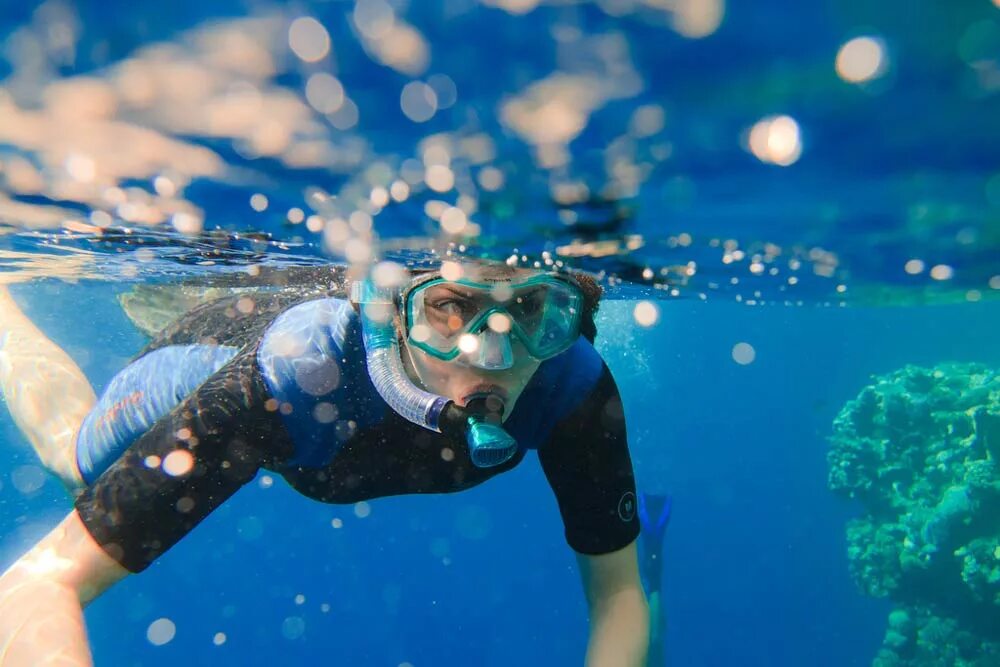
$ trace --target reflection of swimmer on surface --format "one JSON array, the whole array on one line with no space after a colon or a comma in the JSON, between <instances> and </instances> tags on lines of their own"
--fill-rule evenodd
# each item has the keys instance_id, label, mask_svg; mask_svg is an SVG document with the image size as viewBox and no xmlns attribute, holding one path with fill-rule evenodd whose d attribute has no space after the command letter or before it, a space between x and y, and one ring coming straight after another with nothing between
<instances>
[{"instance_id":1,"label":"reflection of swimmer on surface","mask_svg":"<svg viewBox=\"0 0 1000 667\"><path fill-rule=\"evenodd\" d=\"M509 268L506 264L449 262L431 270L414 271L387 287L370 279L352 284L349 299L342 286L231 296L197 306L161 331L139 356L113 378L99 399L73 361L33 326L5 291L0 290L0 382L13 417L44 462L77 494L74 511L0 578L0 665L41 664L58 656L69 664L90 664L81 608L117 581L148 566L264 468L278 472L300 493L323 502L348 503L391 495L453 492L468 489L516 466L534 448L563 515L567 543L578 555L591 623L587 665L644 665L648 639L648 610L638 571L636 497L620 396L608 369L592 345L600 288L586 274Z\"/></svg>"},{"instance_id":2,"label":"reflection of swimmer on surface","mask_svg":"<svg viewBox=\"0 0 1000 667\"><path fill-rule=\"evenodd\" d=\"M647 664L651 667L662 667L666 664L665 645L667 626L666 615L662 607L662 578L663 564L662 555L663 539L671 516L672 498L668 495L642 493L639 497L638 510L642 532L640 540L640 572L644 587L647 593L650 610L650 641Z\"/></svg>"}]
</instances>

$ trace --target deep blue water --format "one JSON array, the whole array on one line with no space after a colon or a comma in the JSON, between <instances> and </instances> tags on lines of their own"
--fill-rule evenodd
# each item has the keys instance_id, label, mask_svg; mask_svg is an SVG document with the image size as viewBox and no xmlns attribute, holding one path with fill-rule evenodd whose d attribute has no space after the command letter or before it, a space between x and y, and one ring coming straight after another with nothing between
<instances>
[{"instance_id":1,"label":"deep blue water","mask_svg":"<svg viewBox=\"0 0 1000 667\"><path fill-rule=\"evenodd\" d=\"M666 538L664 586L669 620L669 656L673 665L866 665L881 642L888 604L862 596L848 577L843 523L858 510L826 490L826 440L834 414L875 375L909 363L929 365L947 360L1000 363L993 335L1000 313L992 303L928 308L747 308L724 304L667 304L661 325L649 330L629 324L630 302L608 302L600 323L619 327L598 342L616 376L624 398L639 488L675 495L675 512ZM358 519L351 507L325 506L297 496L276 476L270 489L253 482L142 576L125 580L88 609L88 621L98 664L130 665L213 664L475 664L580 664L585 646L586 616L573 558L563 541L557 509L536 461L531 456L516 470L471 491L452 496L392 498L370 502L371 515ZM101 285L67 291L32 288L46 305L30 311L45 331L77 357L99 387L140 344ZM53 479L27 498L5 479L1 494L5 564L66 510L69 501ZM34 462L10 422L4 421L5 458L10 468ZM171 643L157 648L146 640L147 626L161 616L174 620L178 633ZM745 367L732 362L731 349L737 341L753 344L757 359ZM96 310L83 317L71 304L83 293ZM211 643L217 631L228 636L222 647Z\"/></svg>"}]
</instances>

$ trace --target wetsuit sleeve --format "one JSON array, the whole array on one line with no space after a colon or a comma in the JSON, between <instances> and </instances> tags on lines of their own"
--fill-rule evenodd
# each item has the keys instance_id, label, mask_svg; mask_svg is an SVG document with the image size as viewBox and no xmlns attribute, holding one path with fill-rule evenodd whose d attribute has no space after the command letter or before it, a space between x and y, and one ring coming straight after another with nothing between
<instances>
[{"instance_id":1,"label":"wetsuit sleeve","mask_svg":"<svg viewBox=\"0 0 1000 667\"><path fill-rule=\"evenodd\" d=\"M639 521L635 518L636 504L634 475L628 448L623 406L615 383L608 368L604 365L600 377L590 394L565 418L557 424L550 439L539 448L538 453L543 470L554 492L564 524L567 543L577 552L588 555L598 555L614 552L633 542L639 534Z\"/></svg>"},{"instance_id":2,"label":"wetsuit sleeve","mask_svg":"<svg viewBox=\"0 0 1000 667\"><path fill-rule=\"evenodd\" d=\"M140 573L254 476L262 465L288 455L292 449L276 412L267 410L267 392L256 364L255 345L249 345L156 423L76 499L75 506L85 526L99 545L126 569Z\"/></svg>"}]
</instances>

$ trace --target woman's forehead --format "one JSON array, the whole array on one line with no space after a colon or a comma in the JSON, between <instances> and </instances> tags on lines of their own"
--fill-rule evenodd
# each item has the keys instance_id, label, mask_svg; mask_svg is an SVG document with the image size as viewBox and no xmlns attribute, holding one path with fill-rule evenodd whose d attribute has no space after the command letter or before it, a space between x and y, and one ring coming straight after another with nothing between
<instances>
[{"instance_id":1,"label":"woman's forehead","mask_svg":"<svg viewBox=\"0 0 1000 667\"><path fill-rule=\"evenodd\" d=\"M513 267L501 262L444 262L440 270L441 277L450 281L463 280L473 282L518 282L539 274L539 271L529 268Z\"/></svg>"}]
</instances>

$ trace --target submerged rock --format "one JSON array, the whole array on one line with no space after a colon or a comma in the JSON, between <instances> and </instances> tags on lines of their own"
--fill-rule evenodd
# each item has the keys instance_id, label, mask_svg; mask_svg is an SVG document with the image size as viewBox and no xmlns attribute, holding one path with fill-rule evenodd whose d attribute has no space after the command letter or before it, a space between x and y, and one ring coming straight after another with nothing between
<instances>
[{"instance_id":1,"label":"submerged rock","mask_svg":"<svg viewBox=\"0 0 1000 667\"><path fill-rule=\"evenodd\" d=\"M856 582L868 595L891 598L896 605L889 617L883 646L873 663L878 667L927 667L933 665L1000 666L1000 412L1000 374L980 364L942 364L930 369L910 366L875 379L835 417L828 460L830 489L861 503L864 513L847 525L849 567Z\"/></svg>"}]
</instances>

